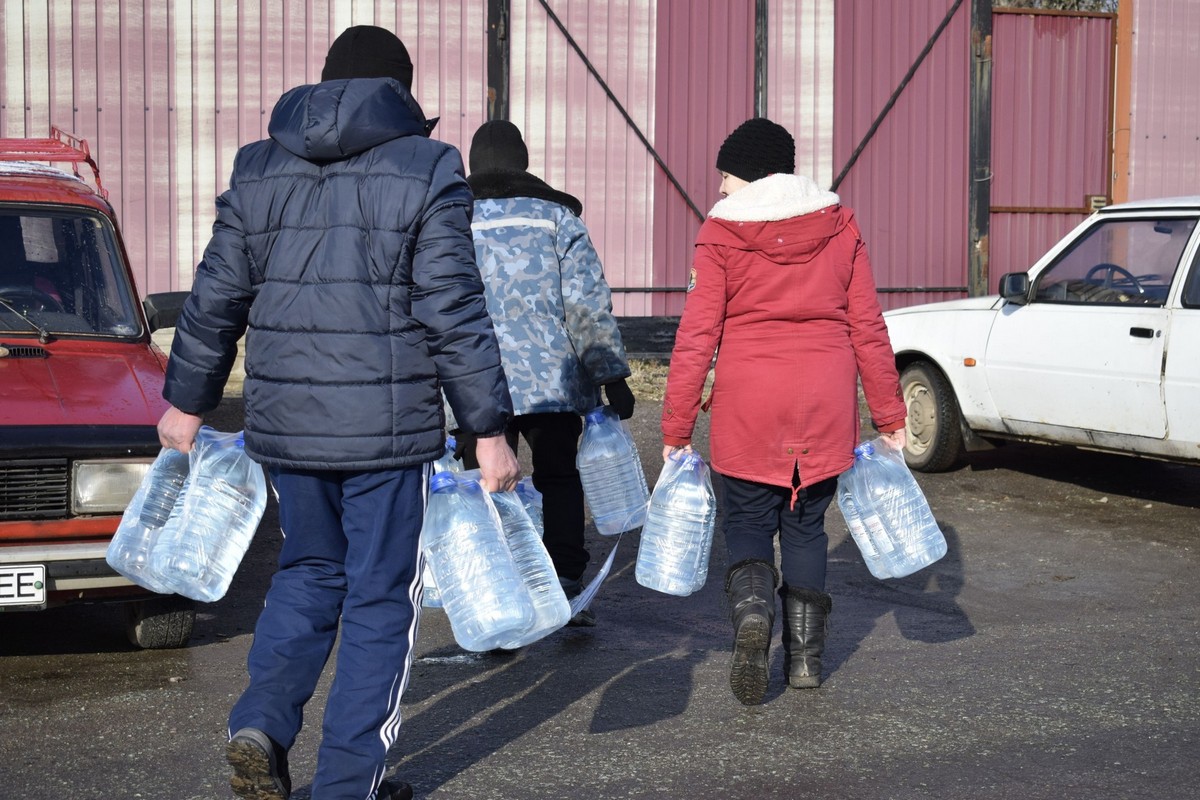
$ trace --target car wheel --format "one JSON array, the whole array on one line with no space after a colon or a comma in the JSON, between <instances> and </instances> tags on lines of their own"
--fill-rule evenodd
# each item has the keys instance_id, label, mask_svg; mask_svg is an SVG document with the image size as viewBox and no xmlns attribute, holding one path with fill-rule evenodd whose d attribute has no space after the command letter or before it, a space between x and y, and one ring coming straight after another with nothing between
<instances>
[{"instance_id":1,"label":"car wheel","mask_svg":"<svg viewBox=\"0 0 1200 800\"><path fill-rule=\"evenodd\" d=\"M924 472L936 472L951 469L962 457L964 452L960 413L957 401L947 380L937 368L927 362L916 362L904 369L900 379L903 398L907 407L905 459L910 468Z\"/></svg>"},{"instance_id":2,"label":"car wheel","mask_svg":"<svg viewBox=\"0 0 1200 800\"><path fill-rule=\"evenodd\" d=\"M126 604L126 616L127 634L131 643L143 649L168 649L184 647L189 640L193 630L195 615L194 601L186 598L172 595L152 598Z\"/></svg>"}]
</instances>

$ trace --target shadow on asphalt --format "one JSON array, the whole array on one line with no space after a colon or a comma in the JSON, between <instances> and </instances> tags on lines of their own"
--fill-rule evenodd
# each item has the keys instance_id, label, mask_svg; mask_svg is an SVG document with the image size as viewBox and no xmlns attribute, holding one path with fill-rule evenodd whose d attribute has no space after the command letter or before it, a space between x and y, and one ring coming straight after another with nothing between
<instances>
[{"instance_id":1,"label":"shadow on asphalt","mask_svg":"<svg viewBox=\"0 0 1200 800\"><path fill-rule=\"evenodd\" d=\"M727 566L719 518L708 582L698 593L686 598L673 598L630 585L639 540L631 533L623 543L605 590L600 593L600 629L567 628L516 653L474 654L452 644L418 654L404 702L408 709L401 741L393 750L387 766L398 775L421 776L421 790L431 793L532 732L555 724L569 710L599 693L586 728L591 735L648 727L684 715L700 689L697 672L703 663L727 657L731 634L723 583ZM855 653L883 618L891 616L904 638L925 643L944 643L971 637L977 630L956 600L964 584L960 539L953 527L943 526L949 552L938 563L903 579L880 581L869 574L853 540L831 525L830 540L842 539L830 550L829 584L836 597L823 673L828 681ZM781 621L777 618L773 635L771 675L782 675ZM562 758L564 771L578 768L565 741L561 755L542 753L539 758ZM772 678L765 703L789 692L786 682ZM589 525L589 546L596 557L608 548ZM299 789L295 800L306 800L305 789ZM443 612L425 610L422 626L429 616ZM646 687L654 687L654 698L646 698Z\"/></svg>"},{"instance_id":2,"label":"shadow on asphalt","mask_svg":"<svg viewBox=\"0 0 1200 800\"><path fill-rule=\"evenodd\" d=\"M994 449L970 453L955 473L965 479L972 472L984 473L996 470L1007 470L1043 479L1068 483L1093 491L1193 508L1200 508L1200 467L1139 457L1091 451L1065 446L1009 442ZM962 488L969 491L969 483Z\"/></svg>"},{"instance_id":3,"label":"shadow on asphalt","mask_svg":"<svg viewBox=\"0 0 1200 800\"><path fill-rule=\"evenodd\" d=\"M638 587L628 589L637 550L637 535L626 535L608 582L597 598L600 628L565 628L517 652L469 653L452 644L418 654L403 704L410 709L398 748L394 748L387 764L399 775L421 776L421 791L432 792L522 737L564 718L564 713L600 692L586 727L591 735L647 727L684 714L696 690L695 670L717 649L724 651L724 619L697 626L694 619L670 613L670 605L721 596L714 569L704 589L689 598L668 598ZM610 546L589 527L589 549L604 554ZM444 624L444 612L425 609L421 626L434 622ZM564 770L577 768L566 745L560 755L545 753L544 758L564 758ZM646 700L646 686L656 687L652 703Z\"/></svg>"},{"instance_id":4,"label":"shadow on asphalt","mask_svg":"<svg viewBox=\"0 0 1200 800\"><path fill-rule=\"evenodd\" d=\"M37 612L16 611L0 614L0 656L61 655L79 653L122 653L137 650L129 641L125 632L125 611L121 603L67 605ZM52 638L42 634L50 628L56 632Z\"/></svg>"}]
</instances>

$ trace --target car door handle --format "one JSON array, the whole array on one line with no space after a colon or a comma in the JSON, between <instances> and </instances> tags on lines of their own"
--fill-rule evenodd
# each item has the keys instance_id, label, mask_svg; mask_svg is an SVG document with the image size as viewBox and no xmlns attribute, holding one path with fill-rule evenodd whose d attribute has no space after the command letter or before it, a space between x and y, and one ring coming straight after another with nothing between
<instances>
[{"instance_id":1,"label":"car door handle","mask_svg":"<svg viewBox=\"0 0 1200 800\"><path fill-rule=\"evenodd\" d=\"M1129 332L1131 336L1138 338L1154 338L1154 332L1151 328L1141 327L1131 327Z\"/></svg>"}]
</instances>

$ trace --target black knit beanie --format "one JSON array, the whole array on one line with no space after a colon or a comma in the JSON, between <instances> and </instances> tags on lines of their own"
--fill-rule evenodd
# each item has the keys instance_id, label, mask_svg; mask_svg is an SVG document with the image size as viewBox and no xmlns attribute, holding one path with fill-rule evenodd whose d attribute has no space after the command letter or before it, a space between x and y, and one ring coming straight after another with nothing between
<instances>
[{"instance_id":1,"label":"black knit beanie","mask_svg":"<svg viewBox=\"0 0 1200 800\"><path fill-rule=\"evenodd\" d=\"M520 130L512 123L506 120L491 120L481 125L472 138L469 156L469 166L472 173L502 170L523 171L528 170L529 160L528 149L523 141Z\"/></svg>"},{"instance_id":2,"label":"black knit beanie","mask_svg":"<svg viewBox=\"0 0 1200 800\"><path fill-rule=\"evenodd\" d=\"M741 124L725 139L718 152L716 166L718 170L751 182L776 173L792 174L795 170L795 146L794 139L785 128L765 118L753 118Z\"/></svg>"},{"instance_id":3,"label":"black knit beanie","mask_svg":"<svg viewBox=\"0 0 1200 800\"><path fill-rule=\"evenodd\" d=\"M348 28L333 42L329 49L321 76L321 81L356 78L394 78L407 88L411 89L413 77L413 65L406 47L396 35L385 29L376 26L362 25Z\"/></svg>"}]
</instances>

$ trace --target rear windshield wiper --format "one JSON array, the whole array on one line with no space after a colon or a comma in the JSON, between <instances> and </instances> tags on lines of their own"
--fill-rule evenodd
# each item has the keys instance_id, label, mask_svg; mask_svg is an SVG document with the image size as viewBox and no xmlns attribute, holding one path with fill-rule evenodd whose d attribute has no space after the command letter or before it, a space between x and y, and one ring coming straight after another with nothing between
<instances>
[{"instance_id":1,"label":"rear windshield wiper","mask_svg":"<svg viewBox=\"0 0 1200 800\"><path fill-rule=\"evenodd\" d=\"M39 336L39 343L44 344L49 342L51 337L49 331L40 325L22 311L10 304L6 298L0 295L0 304L7 309L20 317L38 332Z\"/></svg>"}]
</instances>

